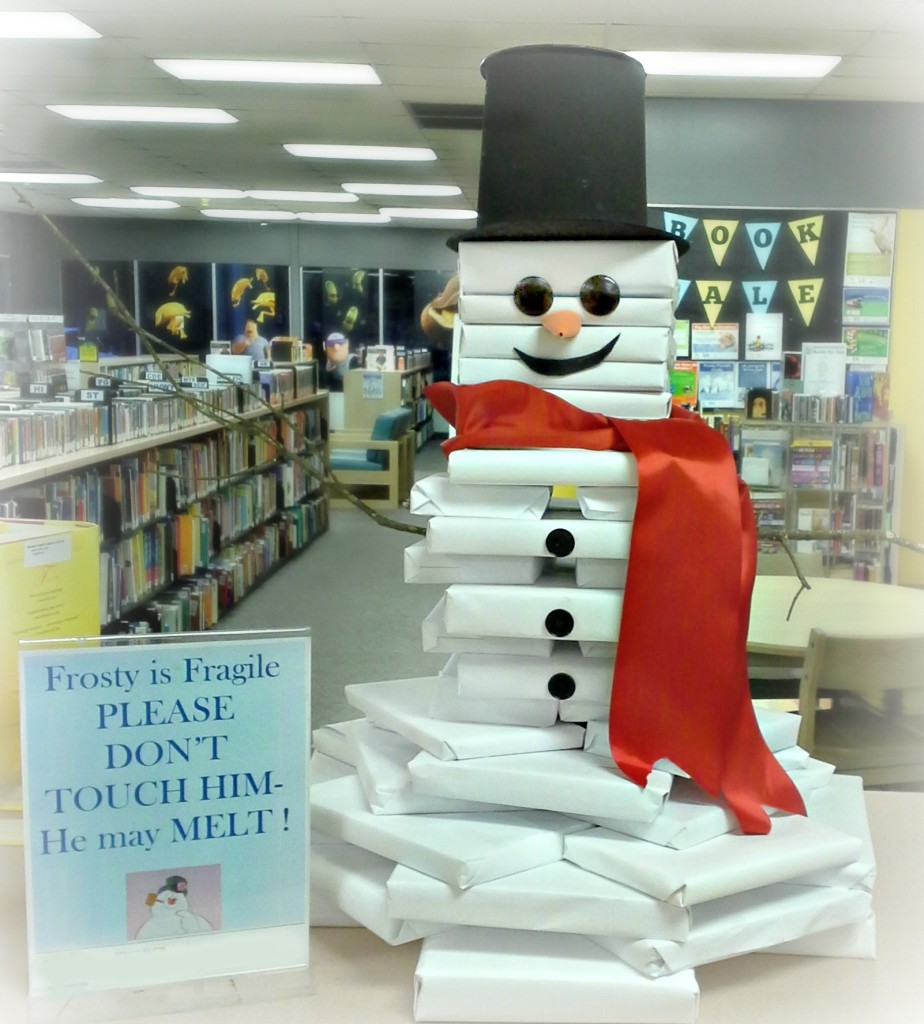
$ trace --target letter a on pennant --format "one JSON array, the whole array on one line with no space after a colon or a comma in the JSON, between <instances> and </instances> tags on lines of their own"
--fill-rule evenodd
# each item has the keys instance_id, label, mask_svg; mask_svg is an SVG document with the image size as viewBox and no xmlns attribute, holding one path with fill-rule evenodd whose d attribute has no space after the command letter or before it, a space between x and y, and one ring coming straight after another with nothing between
<instances>
[{"instance_id":1,"label":"letter a on pennant","mask_svg":"<svg viewBox=\"0 0 924 1024\"><path fill-rule=\"evenodd\" d=\"M719 317L723 305L728 295L732 281L697 281L696 286L702 301L709 324L714 327Z\"/></svg>"},{"instance_id":2,"label":"letter a on pennant","mask_svg":"<svg viewBox=\"0 0 924 1024\"><path fill-rule=\"evenodd\" d=\"M708 220L704 219L703 224L715 263L719 268L722 264L730 243L737 229L739 222L735 220Z\"/></svg>"},{"instance_id":3,"label":"letter a on pennant","mask_svg":"<svg viewBox=\"0 0 924 1024\"><path fill-rule=\"evenodd\" d=\"M787 222L801 248L813 266L816 262L818 247L821 240L824 219L824 215L819 214L810 217Z\"/></svg>"},{"instance_id":4,"label":"letter a on pennant","mask_svg":"<svg viewBox=\"0 0 924 1024\"><path fill-rule=\"evenodd\" d=\"M793 280L787 281L806 326L810 326L824 279L813 279Z\"/></svg>"}]
</instances>

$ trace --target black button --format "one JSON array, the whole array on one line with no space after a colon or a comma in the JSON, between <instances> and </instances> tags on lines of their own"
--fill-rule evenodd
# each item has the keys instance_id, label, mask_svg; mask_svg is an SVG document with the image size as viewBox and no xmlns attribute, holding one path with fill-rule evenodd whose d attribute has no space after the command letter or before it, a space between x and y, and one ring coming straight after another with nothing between
<instances>
[{"instance_id":1,"label":"black button","mask_svg":"<svg viewBox=\"0 0 924 1024\"><path fill-rule=\"evenodd\" d=\"M546 539L545 546L549 553L557 557L565 557L571 554L575 546L574 536L566 529L558 528L550 532Z\"/></svg>"},{"instance_id":2,"label":"black button","mask_svg":"<svg viewBox=\"0 0 924 1024\"><path fill-rule=\"evenodd\" d=\"M570 698L574 695L576 689L576 685L572 676L566 673L556 673L549 678L548 685L548 692L554 698L561 700L566 700Z\"/></svg>"},{"instance_id":3,"label":"black button","mask_svg":"<svg viewBox=\"0 0 924 1024\"><path fill-rule=\"evenodd\" d=\"M548 632L557 637L564 637L570 634L574 627L574 620L572 615L565 609L555 609L546 616L545 625Z\"/></svg>"}]
</instances>

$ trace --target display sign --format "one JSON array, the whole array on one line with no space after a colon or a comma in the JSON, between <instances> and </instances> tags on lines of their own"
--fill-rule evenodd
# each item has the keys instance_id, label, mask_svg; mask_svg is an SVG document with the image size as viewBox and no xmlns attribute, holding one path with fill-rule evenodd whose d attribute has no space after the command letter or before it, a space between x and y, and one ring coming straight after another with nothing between
<instances>
[{"instance_id":1,"label":"display sign","mask_svg":"<svg viewBox=\"0 0 924 1024\"><path fill-rule=\"evenodd\" d=\"M31 994L60 997L89 991L170 983L219 976L306 966L308 949L307 873L308 869L307 752L309 741L309 641L306 630L134 638L115 637L24 644L21 650L24 797Z\"/></svg>"}]
</instances>

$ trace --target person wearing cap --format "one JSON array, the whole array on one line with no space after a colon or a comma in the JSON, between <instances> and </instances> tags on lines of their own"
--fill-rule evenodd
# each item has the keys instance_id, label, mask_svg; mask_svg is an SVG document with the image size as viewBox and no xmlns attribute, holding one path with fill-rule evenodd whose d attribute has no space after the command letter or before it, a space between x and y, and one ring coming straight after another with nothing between
<instances>
[{"instance_id":1,"label":"person wearing cap","mask_svg":"<svg viewBox=\"0 0 924 1024\"><path fill-rule=\"evenodd\" d=\"M342 382L347 371L358 366L358 359L355 353L351 353L349 340L342 332L333 332L326 337L324 345L326 356L325 369L329 385L336 383L336 390L342 389Z\"/></svg>"}]
</instances>

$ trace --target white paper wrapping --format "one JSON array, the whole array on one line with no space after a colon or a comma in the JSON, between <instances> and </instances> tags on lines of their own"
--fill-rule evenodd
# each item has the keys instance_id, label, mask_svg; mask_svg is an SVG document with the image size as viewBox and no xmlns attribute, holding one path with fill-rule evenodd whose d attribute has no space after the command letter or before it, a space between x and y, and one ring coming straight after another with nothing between
<instances>
[{"instance_id":1,"label":"white paper wrapping","mask_svg":"<svg viewBox=\"0 0 924 1024\"><path fill-rule=\"evenodd\" d=\"M839 868L826 870L800 877L799 882L814 885L838 885L846 887L859 887L872 892L876 876L876 862L864 796L862 779L856 776L832 775L826 785L815 788L805 796L807 814L812 819L856 837L861 843L861 851L855 860Z\"/></svg>"},{"instance_id":2,"label":"white paper wrapping","mask_svg":"<svg viewBox=\"0 0 924 1024\"><path fill-rule=\"evenodd\" d=\"M590 520L631 521L634 517L638 495L638 487L577 487L576 494L580 510L583 516Z\"/></svg>"},{"instance_id":3,"label":"white paper wrapping","mask_svg":"<svg viewBox=\"0 0 924 1024\"><path fill-rule=\"evenodd\" d=\"M513 485L556 484L617 486L638 486L637 460L629 452L593 451L584 449L546 448L506 450L466 449L451 452L448 459L449 476L454 483L505 483Z\"/></svg>"},{"instance_id":4,"label":"white paper wrapping","mask_svg":"<svg viewBox=\"0 0 924 1024\"><path fill-rule=\"evenodd\" d=\"M640 787L622 775L609 759L599 758L579 750L562 750L537 753L488 757L453 762L440 760L426 753L419 754L409 764L415 790L459 799L492 800L512 806L537 807L573 814L607 815L639 821L652 821L660 810L670 790L671 776L655 771L650 773L645 787Z\"/></svg>"},{"instance_id":5,"label":"white paper wrapping","mask_svg":"<svg viewBox=\"0 0 924 1024\"><path fill-rule=\"evenodd\" d=\"M793 751L788 764L790 768L805 767L809 761L807 753L794 745L798 735L800 716L772 709L755 708L755 715L759 729L769 749L773 752ZM595 723L588 725L585 741L585 749L592 753L602 756L610 756L608 728L605 724Z\"/></svg>"},{"instance_id":6,"label":"white paper wrapping","mask_svg":"<svg viewBox=\"0 0 924 1024\"><path fill-rule=\"evenodd\" d=\"M321 783L348 775L356 775L356 769L354 765L329 756L316 750L312 754L310 759L308 776L310 785Z\"/></svg>"},{"instance_id":7,"label":"white paper wrapping","mask_svg":"<svg viewBox=\"0 0 924 1024\"><path fill-rule=\"evenodd\" d=\"M473 324L466 321L461 324L459 343L460 359L510 359L515 348L541 358L559 359L565 356L572 358L597 352L616 336L619 340L607 357L608 361L621 361L627 363L664 363L674 358L673 331L668 325L659 327L625 326L595 319L593 325L584 324L577 336L564 345L561 339L555 338L533 317L532 322Z\"/></svg>"},{"instance_id":8,"label":"white paper wrapping","mask_svg":"<svg viewBox=\"0 0 924 1024\"><path fill-rule=\"evenodd\" d=\"M550 727L556 723L558 716L558 703L550 698L518 699L501 695L472 697L460 694L457 680L452 673L451 662L441 672L438 682L433 686L429 713L432 718L455 722L460 722Z\"/></svg>"},{"instance_id":9,"label":"white paper wrapping","mask_svg":"<svg viewBox=\"0 0 924 1024\"><path fill-rule=\"evenodd\" d=\"M446 599L444 595L424 620L422 626L423 651L448 654L471 652L534 656L541 657L551 653L554 641L550 638L532 638L465 636L451 636L446 632L445 617Z\"/></svg>"},{"instance_id":10,"label":"white paper wrapping","mask_svg":"<svg viewBox=\"0 0 924 1024\"><path fill-rule=\"evenodd\" d=\"M452 659L453 671L457 679L460 695L474 698L502 696L521 699L554 699L549 696L549 683L553 676L566 675L574 682L574 695L560 702L563 706L573 700L609 704L615 662L611 659L585 658L575 643L557 642L549 658L469 653L459 654Z\"/></svg>"},{"instance_id":11,"label":"white paper wrapping","mask_svg":"<svg viewBox=\"0 0 924 1024\"><path fill-rule=\"evenodd\" d=\"M437 473L422 478L413 485L410 496L410 512L417 514L520 519L541 518L549 503L552 490L546 486L522 487L511 487L500 484L460 486L451 482L448 473Z\"/></svg>"},{"instance_id":12,"label":"white paper wrapping","mask_svg":"<svg viewBox=\"0 0 924 1024\"><path fill-rule=\"evenodd\" d=\"M595 829L567 839L565 857L578 865L678 905L691 906L758 887L795 879L814 871L846 864L856 859L862 848L860 840L801 816L773 817L769 835L723 835L685 850L674 850L603 829Z\"/></svg>"},{"instance_id":13,"label":"white paper wrapping","mask_svg":"<svg viewBox=\"0 0 924 1024\"><path fill-rule=\"evenodd\" d=\"M530 324L535 323L535 318L521 312L517 307L511 294L497 295L474 294L464 290L460 296L460 319L465 325L478 324L494 325L511 323ZM639 298L623 295L616 310L602 318L596 318L595 322L625 326L662 327L673 327L674 315L671 298ZM559 308L571 310L580 314L583 318L586 314L577 296L558 296Z\"/></svg>"},{"instance_id":14,"label":"white paper wrapping","mask_svg":"<svg viewBox=\"0 0 924 1024\"><path fill-rule=\"evenodd\" d=\"M521 557L497 555L454 555L436 554L429 551L425 539L404 548L404 582L409 583L440 584L448 585L454 583L481 583L519 585L529 585L536 581L542 573L545 559L536 557Z\"/></svg>"},{"instance_id":15,"label":"white paper wrapping","mask_svg":"<svg viewBox=\"0 0 924 1024\"><path fill-rule=\"evenodd\" d=\"M565 1021L575 1024L693 1024L698 1010L698 987L692 970L660 979L646 978L583 936L481 928L458 928L425 939L414 978L414 1015L416 1021L516 1022L520 1024L548 1024Z\"/></svg>"},{"instance_id":16,"label":"white paper wrapping","mask_svg":"<svg viewBox=\"0 0 924 1024\"><path fill-rule=\"evenodd\" d=\"M672 403L672 395L670 391L650 392L571 390L565 389L547 388L549 393L584 411L597 412L614 418L644 420L664 419L669 416Z\"/></svg>"},{"instance_id":17,"label":"white paper wrapping","mask_svg":"<svg viewBox=\"0 0 924 1024\"><path fill-rule=\"evenodd\" d=\"M833 957L859 959L876 959L877 937L875 915L871 914L864 922L846 925L766 948L761 952L787 955Z\"/></svg>"},{"instance_id":18,"label":"white paper wrapping","mask_svg":"<svg viewBox=\"0 0 924 1024\"><path fill-rule=\"evenodd\" d=\"M679 941L689 936L690 912L585 871L563 860L462 890L403 866L396 867L387 884L387 903L390 913L397 918L412 918L424 915L426 919L449 924L584 934L617 935L634 938L641 934Z\"/></svg>"},{"instance_id":19,"label":"white paper wrapping","mask_svg":"<svg viewBox=\"0 0 924 1024\"><path fill-rule=\"evenodd\" d=\"M583 823L559 814L536 810L526 810L420 815L375 815L369 810L358 778L343 778L320 785L311 790L311 812L314 825L334 837L441 879L460 889L561 859L564 834L587 827Z\"/></svg>"},{"instance_id":20,"label":"white paper wrapping","mask_svg":"<svg viewBox=\"0 0 924 1024\"><path fill-rule=\"evenodd\" d=\"M398 945L445 930L448 926L438 923L403 920L389 914L386 904L386 882L396 866L393 862L355 846L347 844L328 844L313 848L311 856L311 889L313 902L316 893L354 920L391 945Z\"/></svg>"},{"instance_id":21,"label":"white paper wrapping","mask_svg":"<svg viewBox=\"0 0 924 1024\"><path fill-rule=\"evenodd\" d=\"M392 731L379 728L364 720L361 727L349 734L358 776L371 811L376 814L412 814L502 809L494 803L452 800L414 792L407 764L420 752L420 748Z\"/></svg>"},{"instance_id":22,"label":"white paper wrapping","mask_svg":"<svg viewBox=\"0 0 924 1024\"><path fill-rule=\"evenodd\" d=\"M542 241L542 274L556 297L579 296L582 284L593 275L606 274L618 282L622 296L673 298L676 289L677 253L673 241L606 241L595 242ZM478 295L509 294L516 281L536 274L536 243L527 241L468 241L459 245L459 274L465 294Z\"/></svg>"},{"instance_id":23,"label":"white paper wrapping","mask_svg":"<svg viewBox=\"0 0 924 1024\"><path fill-rule=\"evenodd\" d=\"M411 679L347 685L344 692L349 703L361 711L375 724L398 733L439 759L463 759L505 754L580 747L583 742L584 728L571 724L557 724L546 728L506 725L488 725L454 722L429 718L428 713L434 686L440 684L440 677L421 677Z\"/></svg>"},{"instance_id":24,"label":"white paper wrapping","mask_svg":"<svg viewBox=\"0 0 924 1024\"><path fill-rule=\"evenodd\" d=\"M580 558L575 561L575 579L578 587L609 588L624 589L627 577L628 565L628 559L617 560Z\"/></svg>"},{"instance_id":25,"label":"white paper wrapping","mask_svg":"<svg viewBox=\"0 0 924 1024\"><path fill-rule=\"evenodd\" d=\"M572 640L606 640L617 637L622 608L623 592L616 590L586 589L564 585L557 580L548 584L542 579L531 587L508 587L496 585L462 584L450 585L445 596L444 624L448 634L464 636L490 636L567 639ZM548 628L549 616L563 615L563 632L554 633Z\"/></svg>"},{"instance_id":26,"label":"white paper wrapping","mask_svg":"<svg viewBox=\"0 0 924 1024\"><path fill-rule=\"evenodd\" d=\"M352 764L352 754L348 738L350 730L356 727L356 720L328 724L312 731L312 741L313 749L337 760Z\"/></svg>"},{"instance_id":27,"label":"white paper wrapping","mask_svg":"<svg viewBox=\"0 0 924 1024\"><path fill-rule=\"evenodd\" d=\"M568 515L551 515L538 520L495 520L461 517L435 517L429 521L426 539L428 550L435 553L463 555L513 555L549 558L557 557L556 542L565 544L570 550L561 549L562 554L576 558L628 559L632 530L632 523L590 521Z\"/></svg>"},{"instance_id":28,"label":"white paper wrapping","mask_svg":"<svg viewBox=\"0 0 924 1024\"><path fill-rule=\"evenodd\" d=\"M682 941L645 938L635 939L618 936L594 936L594 941L649 977L655 978L808 936L829 929L865 921L870 916L871 894L862 891L784 884L776 884L702 904L693 908L691 934Z\"/></svg>"},{"instance_id":29,"label":"white paper wrapping","mask_svg":"<svg viewBox=\"0 0 924 1024\"><path fill-rule=\"evenodd\" d=\"M590 369L568 374L568 380L576 389L586 391L617 391L662 393L669 385L668 363L624 363L604 361ZM461 358L458 365L458 382L462 384L476 384L499 379L516 381L542 387L548 384L550 378L530 369L518 359L485 359Z\"/></svg>"}]
</instances>

